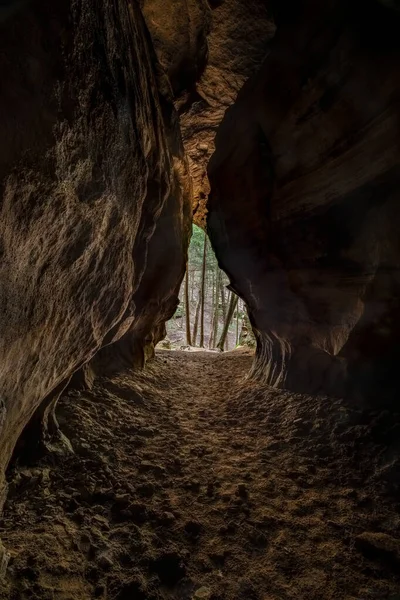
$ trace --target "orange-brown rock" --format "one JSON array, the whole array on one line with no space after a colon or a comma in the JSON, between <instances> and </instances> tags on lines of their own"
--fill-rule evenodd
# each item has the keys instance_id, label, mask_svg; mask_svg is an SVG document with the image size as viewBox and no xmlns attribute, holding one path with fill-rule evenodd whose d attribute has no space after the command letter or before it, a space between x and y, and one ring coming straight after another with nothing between
<instances>
[{"instance_id":1,"label":"orange-brown rock","mask_svg":"<svg viewBox=\"0 0 400 600\"><path fill-rule=\"evenodd\" d=\"M208 3L204 0L175 1L167 12L164 0L144 0L144 15L155 45L158 56L170 78L176 98L176 106L180 116L183 139L193 183L193 203L194 221L200 226L205 227L209 187L207 172L207 164L215 148L214 141L217 130L226 110L235 100L239 91L247 79L258 70L267 52L269 42L274 34L275 28L267 2L263 0L227 0Z\"/></svg>"}]
</instances>

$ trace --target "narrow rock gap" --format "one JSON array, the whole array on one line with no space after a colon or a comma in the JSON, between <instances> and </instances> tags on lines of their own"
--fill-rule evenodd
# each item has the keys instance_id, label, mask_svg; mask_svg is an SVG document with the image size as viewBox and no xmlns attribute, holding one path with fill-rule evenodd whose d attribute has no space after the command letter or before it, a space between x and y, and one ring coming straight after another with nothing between
<instances>
[{"instance_id":1,"label":"narrow rock gap","mask_svg":"<svg viewBox=\"0 0 400 600\"><path fill-rule=\"evenodd\" d=\"M400 26L399 0L217 0L5 0L0 8L0 519L0 600L400 600L400 426L398 369L400 328L400 187L399 106Z\"/></svg>"}]
</instances>

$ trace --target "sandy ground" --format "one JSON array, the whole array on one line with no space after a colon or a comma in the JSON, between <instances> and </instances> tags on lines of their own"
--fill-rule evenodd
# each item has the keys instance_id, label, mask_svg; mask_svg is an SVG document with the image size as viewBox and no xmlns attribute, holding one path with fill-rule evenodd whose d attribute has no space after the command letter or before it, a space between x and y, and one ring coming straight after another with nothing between
<instances>
[{"instance_id":1,"label":"sandy ground","mask_svg":"<svg viewBox=\"0 0 400 600\"><path fill-rule=\"evenodd\" d=\"M74 600L151 600L174 599L217 600L323 600L400 599L400 415L351 407L339 400L296 395L269 389L245 380L252 358L245 350L225 354L160 351L145 373L100 381L92 392L71 392L60 401L58 413L62 429L71 440L75 453L66 457L48 456L35 465L15 465L10 474L11 490L0 532L0 538L12 554L5 583L0 584L1 599Z\"/></svg>"}]
</instances>

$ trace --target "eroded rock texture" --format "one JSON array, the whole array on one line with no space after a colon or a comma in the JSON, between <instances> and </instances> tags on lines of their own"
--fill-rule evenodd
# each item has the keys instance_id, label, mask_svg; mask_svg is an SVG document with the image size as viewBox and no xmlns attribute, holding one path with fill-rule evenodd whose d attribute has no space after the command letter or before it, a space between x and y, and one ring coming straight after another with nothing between
<instances>
[{"instance_id":1,"label":"eroded rock texture","mask_svg":"<svg viewBox=\"0 0 400 600\"><path fill-rule=\"evenodd\" d=\"M221 1L192 0L171 3L168 11L160 0L141 1L147 27L135 0L33 0L29 2L9 0L0 6L0 128L3 134L0 155L1 216L0 221L0 483L18 437L29 421L29 440L38 439L40 428L50 441L58 431L53 415L55 402L73 374L107 374L143 364L164 332L164 321L173 314L184 270L190 223L192 196L196 221L204 226L210 187L206 167L214 148L214 135L219 128L216 150L208 167L211 185L208 226L221 266L230 274L233 289L247 301L259 344L254 374L277 386L309 391L356 392L365 397L391 398L399 353L400 313L399 182L400 176L399 107L400 17L396 0L331 0Z\"/></svg>"},{"instance_id":2,"label":"eroded rock texture","mask_svg":"<svg viewBox=\"0 0 400 600\"><path fill-rule=\"evenodd\" d=\"M156 337L176 303L176 291L184 271L189 222L187 171L174 110L168 98L168 86L157 64L137 3L124 0L61 0L56 3L44 0L27 3L10 2L0 15L0 75L2 86L0 101L0 127L2 134L0 157L1 212L0 223L1 264L0 269L0 490L3 486L3 474L19 435L35 412L34 422L48 421L57 396L72 375L103 346L116 341L132 328L132 323L141 315L140 340ZM173 253L174 269L165 270L168 253ZM150 293L155 301L148 303Z\"/></svg>"},{"instance_id":3,"label":"eroded rock texture","mask_svg":"<svg viewBox=\"0 0 400 600\"><path fill-rule=\"evenodd\" d=\"M227 108L232 105L246 80L259 69L267 52L269 42L273 36L275 29L268 3L263 0L230 0L207 2L203 0L180 0L173 3L170 10L165 11L165 3L158 0L144 0L144 14L160 60L170 77L176 98L176 106L180 116L183 139L193 183L193 201L194 221L201 226L205 226L209 188L207 173L207 164L215 148L214 141L217 130Z\"/></svg>"},{"instance_id":4,"label":"eroded rock texture","mask_svg":"<svg viewBox=\"0 0 400 600\"><path fill-rule=\"evenodd\" d=\"M208 167L211 185L209 228L216 252L235 289L249 305L258 340L258 358L253 372L274 386L317 392L322 389L337 394L350 390L381 401L392 396L399 354L400 308L399 242L400 210L400 72L399 14L376 1L356 2L302 0L274 2L274 11L278 28L270 53L259 73L244 86L235 105L228 110L217 136L217 148Z\"/></svg>"}]
</instances>

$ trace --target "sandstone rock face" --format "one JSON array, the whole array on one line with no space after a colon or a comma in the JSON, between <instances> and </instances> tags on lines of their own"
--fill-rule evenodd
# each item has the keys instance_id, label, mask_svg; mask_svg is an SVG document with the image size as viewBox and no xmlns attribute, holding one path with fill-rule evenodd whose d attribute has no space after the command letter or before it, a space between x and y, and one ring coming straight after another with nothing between
<instances>
[{"instance_id":1,"label":"sandstone rock face","mask_svg":"<svg viewBox=\"0 0 400 600\"><path fill-rule=\"evenodd\" d=\"M168 87L158 67L137 3L123 0L62 0L11 4L0 13L0 69L2 88L0 99L0 125L2 136L0 155L1 216L0 221L0 330L0 488L4 489L4 471L20 433L33 416L46 419L60 392L73 374L103 346L115 341L128 332L138 314L143 315L145 294L140 287L154 291L150 321L142 322L141 338L158 335L164 320L174 308L176 290L184 271L190 215L187 175L175 112L168 98ZM170 250L177 265L168 273L164 267ZM156 334L151 333L155 322Z\"/></svg>"},{"instance_id":2,"label":"sandstone rock face","mask_svg":"<svg viewBox=\"0 0 400 600\"><path fill-rule=\"evenodd\" d=\"M214 139L219 125L227 108L232 105L244 83L261 65L268 49L268 43L272 39L275 29L268 3L263 0L227 0L208 3L204 0L176 0L170 10L166 12L164 0L144 0L144 15L153 39L158 56L170 77L176 97L176 106L180 116L183 139L193 183L193 201L194 221L200 226L205 226L209 188L207 173L207 164L215 148Z\"/></svg>"},{"instance_id":3,"label":"sandstone rock face","mask_svg":"<svg viewBox=\"0 0 400 600\"><path fill-rule=\"evenodd\" d=\"M398 76L400 63L399 14L375 1L349 3L335 0L324 3L306 0L299 2L276 2L275 13L278 28L271 50L260 72L244 86L234 106L228 110L217 135L216 149L209 166L211 189L208 226L216 252L235 289L248 303L258 342L258 356L253 373L275 386L316 392L322 390L340 394L351 388L366 397L392 397L393 369L399 358L398 340L400 329L400 251L398 234L400 223L400 80Z\"/></svg>"},{"instance_id":4,"label":"sandstone rock face","mask_svg":"<svg viewBox=\"0 0 400 600\"><path fill-rule=\"evenodd\" d=\"M188 241L190 237L192 217L191 206L191 185L186 161L176 159L173 168L173 176L170 192L163 206L155 228L149 240L145 237L137 238L147 245L147 251L143 248L135 248L134 255L139 265L146 255L145 267L139 285L132 295L129 317L126 321L130 326L117 343L114 338L111 343L97 353L89 365L89 381L96 375L112 374L137 367L142 369L147 359L154 356L154 347L166 334L164 323L172 317L179 303L179 290L185 271Z\"/></svg>"},{"instance_id":5,"label":"sandstone rock face","mask_svg":"<svg viewBox=\"0 0 400 600\"><path fill-rule=\"evenodd\" d=\"M179 96L183 92L193 88L200 77L206 66L208 57L208 46L207 37L209 33L211 24L211 11L207 0L180 0L168 3L168 9L164 0L144 0L143 7L143 14L152 37L159 59L165 70L171 83L175 96Z\"/></svg>"}]
</instances>

